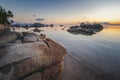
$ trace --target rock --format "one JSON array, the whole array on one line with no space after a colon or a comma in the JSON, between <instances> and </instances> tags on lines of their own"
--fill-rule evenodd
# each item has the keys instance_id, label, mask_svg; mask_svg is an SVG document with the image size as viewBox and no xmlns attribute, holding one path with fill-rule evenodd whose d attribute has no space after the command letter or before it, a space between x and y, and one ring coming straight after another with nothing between
<instances>
[{"instance_id":1,"label":"rock","mask_svg":"<svg viewBox=\"0 0 120 80\"><path fill-rule=\"evenodd\" d=\"M81 23L80 26L82 28L88 28L86 29L91 28L92 28L92 24L86 23Z\"/></svg>"},{"instance_id":2,"label":"rock","mask_svg":"<svg viewBox=\"0 0 120 80\"><path fill-rule=\"evenodd\" d=\"M11 80L8 78L9 77L5 75L0 73L0 80Z\"/></svg>"},{"instance_id":3,"label":"rock","mask_svg":"<svg viewBox=\"0 0 120 80\"><path fill-rule=\"evenodd\" d=\"M61 30L65 30L63 27Z\"/></svg>"},{"instance_id":4,"label":"rock","mask_svg":"<svg viewBox=\"0 0 120 80\"><path fill-rule=\"evenodd\" d=\"M18 33L14 32L9 32L9 33L2 35L0 35L0 46L2 46L7 43L10 42L12 42L18 39Z\"/></svg>"},{"instance_id":5,"label":"rock","mask_svg":"<svg viewBox=\"0 0 120 80\"><path fill-rule=\"evenodd\" d=\"M5 29L0 29L0 34L4 35L5 34L6 34L10 32L10 28L3 28Z\"/></svg>"},{"instance_id":6,"label":"rock","mask_svg":"<svg viewBox=\"0 0 120 80\"><path fill-rule=\"evenodd\" d=\"M32 24L32 26L37 28L40 27L44 27L45 25L41 23L36 23Z\"/></svg>"},{"instance_id":7,"label":"rock","mask_svg":"<svg viewBox=\"0 0 120 80\"><path fill-rule=\"evenodd\" d=\"M61 24L60 27L61 27L65 26Z\"/></svg>"},{"instance_id":8,"label":"rock","mask_svg":"<svg viewBox=\"0 0 120 80\"><path fill-rule=\"evenodd\" d=\"M0 57L0 79L5 80L61 80L62 74L63 60L66 53L65 47L64 49L61 45L60 45L52 40L48 38L47 37L46 41L27 43L15 44L17 43L6 44L4 48L3 46L1 50L0 48L0 54L4 54L1 56ZM47 42L48 44L45 43ZM49 43L49 47L48 45Z\"/></svg>"},{"instance_id":9,"label":"rock","mask_svg":"<svg viewBox=\"0 0 120 80\"><path fill-rule=\"evenodd\" d=\"M41 39L46 40L46 35L44 34L40 34Z\"/></svg>"},{"instance_id":10,"label":"rock","mask_svg":"<svg viewBox=\"0 0 120 80\"><path fill-rule=\"evenodd\" d=\"M40 36L42 35L38 35L33 33L23 33L23 35L22 42L25 43L31 42L42 41L46 38L42 36L44 35Z\"/></svg>"},{"instance_id":11,"label":"rock","mask_svg":"<svg viewBox=\"0 0 120 80\"><path fill-rule=\"evenodd\" d=\"M2 24L0 24L0 30L4 29L4 25Z\"/></svg>"},{"instance_id":12,"label":"rock","mask_svg":"<svg viewBox=\"0 0 120 80\"><path fill-rule=\"evenodd\" d=\"M37 80L41 80L42 77L40 72L38 73L36 73L22 80L32 80L36 79Z\"/></svg>"},{"instance_id":13,"label":"rock","mask_svg":"<svg viewBox=\"0 0 120 80\"><path fill-rule=\"evenodd\" d=\"M19 39L17 40L15 40L14 43L21 44L23 42Z\"/></svg>"},{"instance_id":14,"label":"rock","mask_svg":"<svg viewBox=\"0 0 120 80\"><path fill-rule=\"evenodd\" d=\"M103 29L103 25L99 24L93 24L92 29L94 29L95 32L98 32L102 30Z\"/></svg>"},{"instance_id":15,"label":"rock","mask_svg":"<svg viewBox=\"0 0 120 80\"><path fill-rule=\"evenodd\" d=\"M82 23L81 22L80 26L73 26L69 28L71 29L66 30L69 32L73 34L80 34L87 35L91 35L95 34L103 29L103 26L101 24L97 24L96 22L96 24Z\"/></svg>"},{"instance_id":16,"label":"rock","mask_svg":"<svg viewBox=\"0 0 120 80\"><path fill-rule=\"evenodd\" d=\"M41 30L40 30L36 28L37 29L32 30L35 32L39 32L40 34Z\"/></svg>"},{"instance_id":17,"label":"rock","mask_svg":"<svg viewBox=\"0 0 120 80\"><path fill-rule=\"evenodd\" d=\"M55 26L52 24L48 25L53 28Z\"/></svg>"}]
</instances>

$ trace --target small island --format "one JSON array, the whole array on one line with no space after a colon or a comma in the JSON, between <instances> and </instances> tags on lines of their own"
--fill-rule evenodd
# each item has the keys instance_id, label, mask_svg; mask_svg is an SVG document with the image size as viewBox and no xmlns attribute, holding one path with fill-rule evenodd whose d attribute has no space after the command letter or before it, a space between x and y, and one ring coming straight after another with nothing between
<instances>
[{"instance_id":1,"label":"small island","mask_svg":"<svg viewBox=\"0 0 120 80\"><path fill-rule=\"evenodd\" d=\"M80 26L71 26L70 29L66 30L69 32L75 34L80 34L87 35L91 35L95 34L103 29L103 25L102 25L98 23L91 24L89 23L81 23Z\"/></svg>"}]
</instances>

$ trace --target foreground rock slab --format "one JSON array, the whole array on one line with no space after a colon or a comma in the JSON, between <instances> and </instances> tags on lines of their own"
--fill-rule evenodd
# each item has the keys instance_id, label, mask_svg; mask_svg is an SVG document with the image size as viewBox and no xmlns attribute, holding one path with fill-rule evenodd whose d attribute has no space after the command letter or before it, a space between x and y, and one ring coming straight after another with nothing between
<instances>
[{"instance_id":1,"label":"foreground rock slab","mask_svg":"<svg viewBox=\"0 0 120 80\"><path fill-rule=\"evenodd\" d=\"M14 43L8 43L4 46L0 48L0 80L61 80L62 74L63 64L63 60L66 53L66 52L65 48L60 45L54 41L48 38L45 39L47 40L33 42L23 43L18 43L20 44Z\"/></svg>"}]
</instances>

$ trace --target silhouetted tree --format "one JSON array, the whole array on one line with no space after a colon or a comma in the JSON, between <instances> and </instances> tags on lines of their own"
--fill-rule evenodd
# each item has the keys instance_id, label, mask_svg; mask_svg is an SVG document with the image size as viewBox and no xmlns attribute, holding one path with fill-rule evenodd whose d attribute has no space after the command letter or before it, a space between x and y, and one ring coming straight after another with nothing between
<instances>
[{"instance_id":1,"label":"silhouetted tree","mask_svg":"<svg viewBox=\"0 0 120 80\"><path fill-rule=\"evenodd\" d=\"M7 17L9 18L13 17L13 13L9 10L7 12Z\"/></svg>"},{"instance_id":2,"label":"silhouetted tree","mask_svg":"<svg viewBox=\"0 0 120 80\"><path fill-rule=\"evenodd\" d=\"M8 10L7 12L1 5L0 7L0 24L9 24L9 23L8 19L13 17L14 16L12 12L13 11Z\"/></svg>"}]
</instances>

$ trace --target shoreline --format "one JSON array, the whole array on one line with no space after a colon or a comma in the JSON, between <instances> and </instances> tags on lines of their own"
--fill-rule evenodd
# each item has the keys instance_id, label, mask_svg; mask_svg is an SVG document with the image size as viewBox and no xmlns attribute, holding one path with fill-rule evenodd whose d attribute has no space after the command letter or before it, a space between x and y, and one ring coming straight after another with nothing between
<instances>
[{"instance_id":1,"label":"shoreline","mask_svg":"<svg viewBox=\"0 0 120 80\"><path fill-rule=\"evenodd\" d=\"M64 62L63 78L63 80L108 80L110 79L106 79L103 75L96 74L96 72L94 72L89 68L91 67L88 67L77 61L73 56L68 53L65 57Z\"/></svg>"}]
</instances>

